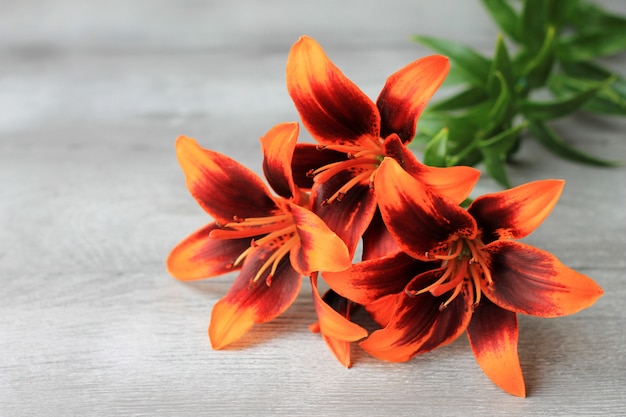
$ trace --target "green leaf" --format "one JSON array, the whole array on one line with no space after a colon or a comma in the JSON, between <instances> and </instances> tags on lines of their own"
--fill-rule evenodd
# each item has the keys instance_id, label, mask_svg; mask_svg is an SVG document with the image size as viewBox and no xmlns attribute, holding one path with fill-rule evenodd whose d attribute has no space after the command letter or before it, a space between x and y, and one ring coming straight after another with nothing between
<instances>
[{"instance_id":1,"label":"green leaf","mask_svg":"<svg viewBox=\"0 0 626 417\"><path fill-rule=\"evenodd\" d=\"M561 69L568 75L573 77L594 79L595 80L604 80L614 75L609 71L599 66L589 62L560 62L559 64Z\"/></svg>"},{"instance_id":2,"label":"green leaf","mask_svg":"<svg viewBox=\"0 0 626 417\"><path fill-rule=\"evenodd\" d=\"M585 78L593 80L606 81L611 78L614 78L610 85L612 89L616 91L620 96L626 98L626 79L596 64L588 62L561 62L560 65L564 72L568 75L578 78Z\"/></svg>"},{"instance_id":3,"label":"green leaf","mask_svg":"<svg viewBox=\"0 0 626 417\"><path fill-rule=\"evenodd\" d=\"M495 129L507 120L507 117L511 114L513 101L504 76L499 71L495 71L495 78L499 81L500 89L499 95L494 102L488 114L488 117L486 123L483 127L482 131L484 135L489 135Z\"/></svg>"},{"instance_id":4,"label":"green leaf","mask_svg":"<svg viewBox=\"0 0 626 417\"><path fill-rule=\"evenodd\" d=\"M456 66L451 66L450 70L443 83L441 87L453 87L461 85L466 85L468 82L468 77L465 72L455 65Z\"/></svg>"},{"instance_id":5,"label":"green leaf","mask_svg":"<svg viewBox=\"0 0 626 417\"><path fill-rule=\"evenodd\" d=\"M436 113L428 109L420 117L417 126L417 130L422 134L427 135L429 140L435 135L443 128L447 126L448 116L444 114L440 113Z\"/></svg>"},{"instance_id":6,"label":"green leaf","mask_svg":"<svg viewBox=\"0 0 626 417\"><path fill-rule=\"evenodd\" d=\"M468 82L476 86L483 86L488 75L491 61L484 57L473 49L459 43L447 40L424 36L413 36L412 39L440 53L449 57L468 77Z\"/></svg>"},{"instance_id":7,"label":"green leaf","mask_svg":"<svg viewBox=\"0 0 626 417\"><path fill-rule=\"evenodd\" d=\"M618 103L612 100L608 100L598 95L589 100L582 108L587 111L604 115L626 116L626 104L623 100Z\"/></svg>"},{"instance_id":8,"label":"green leaf","mask_svg":"<svg viewBox=\"0 0 626 417\"><path fill-rule=\"evenodd\" d=\"M521 26L520 32L524 44L530 53L535 53L541 48L547 33L548 19L548 5L551 1L541 0L525 0L523 5L522 14L520 22Z\"/></svg>"},{"instance_id":9,"label":"green leaf","mask_svg":"<svg viewBox=\"0 0 626 417\"><path fill-rule=\"evenodd\" d=\"M503 131L490 138L479 141L478 146L485 151L496 152L494 153L508 155L510 150L515 146L519 133L528 126L528 122L523 122L518 125Z\"/></svg>"},{"instance_id":10,"label":"green leaf","mask_svg":"<svg viewBox=\"0 0 626 417\"><path fill-rule=\"evenodd\" d=\"M469 88L453 96L436 103L436 104L429 106L429 111L447 111L456 110L476 105L488 98L484 88L474 87L469 87Z\"/></svg>"},{"instance_id":11,"label":"green leaf","mask_svg":"<svg viewBox=\"0 0 626 417\"><path fill-rule=\"evenodd\" d=\"M607 79L607 85L594 80L574 78L559 74L551 77L548 85L550 89L556 96L561 97L566 95L579 93L599 84L600 88L594 97L590 98L584 105L582 109L603 114L626 115L626 90L623 92L615 88L619 80L612 81Z\"/></svg>"},{"instance_id":12,"label":"green leaf","mask_svg":"<svg viewBox=\"0 0 626 417\"><path fill-rule=\"evenodd\" d=\"M482 0L483 5L487 10L500 29L516 42L521 42L521 37L519 32L520 28L520 18L514 9L504 0Z\"/></svg>"},{"instance_id":13,"label":"green leaf","mask_svg":"<svg viewBox=\"0 0 626 417\"><path fill-rule=\"evenodd\" d=\"M610 13L595 5L588 3L581 3L577 0L578 4L570 8L569 21L572 25L580 31L592 31L598 28L616 30L626 30L626 19L622 16Z\"/></svg>"},{"instance_id":14,"label":"green leaf","mask_svg":"<svg viewBox=\"0 0 626 417\"><path fill-rule=\"evenodd\" d=\"M423 161L426 165L439 167L443 167L447 166L447 158L448 150L447 146L448 136L448 128L443 128L438 134L433 137L425 148Z\"/></svg>"},{"instance_id":15,"label":"green leaf","mask_svg":"<svg viewBox=\"0 0 626 417\"><path fill-rule=\"evenodd\" d=\"M569 160L590 165L604 167L613 167L621 165L620 163L604 160L587 154L575 148L568 144L544 123L539 121L532 121L528 127L530 132L537 141L550 151L557 155Z\"/></svg>"},{"instance_id":16,"label":"green leaf","mask_svg":"<svg viewBox=\"0 0 626 417\"><path fill-rule=\"evenodd\" d=\"M500 73L502 75L508 89L511 92L515 91L516 83L516 78L508 50L501 34L498 34L496 42L496 48L489 76L488 85L489 90L493 93L497 85L495 84L496 78L496 73Z\"/></svg>"},{"instance_id":17,"label":"green leaf","mask_svg":"<svg viewBox=\"0 0 626 417\"><path fill-rule=\"evenodd\" d=\"M598 85L567 98L549 102L535 102L527 100L523 100L519 102L519 107L521 112L527 119L536 120L547 120L559 118L567 115L579 109L591 98L596 94L600 87Z\"/></svg>"},{"instance_id":18,"label":"green leaf","mask_svg":"<svg viewBox=\"0 0 626 417\"><path fill-rule=\"evenodd\" d=\"M521 74L527 81L529 88L535 88L543 86L552 70L554 59L554 51L556 35L556 30L553 26L547 27L547 30L543 42L535 55L524 55L529 59L523 68Z\"/></svg>"},{"instance_id":19,"label":"green leaf","mask_svg":"<svg viewBox=\"0 0 626 417\"><path fill-rule=\"evenodd\" d=\"M564 61L583 61L592 60L599 57L608 56L616 54L626 50L626 30L621 31L595 31L591 33L578 34L561 41L556 48L558 58Z\"/></svg>"},{"instance_id":20,"label":"green leaf","mask_svg":"<svg viewBox=\"0 0 626 417\"><path fill-rule=\"evenodd\" d=\"M506 188L510 188L511 186L506 170L506 155L488 151L483 153L484 157L483 163L484 163L487 173L499 183Z\"/></svg>"}]
</instances>

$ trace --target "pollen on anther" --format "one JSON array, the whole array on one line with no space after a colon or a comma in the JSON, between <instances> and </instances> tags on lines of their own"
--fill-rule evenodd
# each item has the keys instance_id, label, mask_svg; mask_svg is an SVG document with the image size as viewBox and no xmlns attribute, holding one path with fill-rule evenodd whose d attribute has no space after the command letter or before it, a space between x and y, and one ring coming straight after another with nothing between
<instances>
[{"instance_id":1,"label":"pollen on anther","mask_svg":"<svg viewBox=\"0 0 626 417\"><path fill-rule=\"evenodd\" d=\"M272 274L268 274L268 276L267 276L265 281L267 286L270 287L272 283L273 276Z\"/></svg>"},{"instance_id":2,"label":"pollen on anther","mask_svg":"<svg viewBox=\"0 0 626 417\"><path fill-rule=\"evenodd\" d=\"M439 311L442 311L446 309L447 307L448 306L444 303L441 303L440 307L439 305Z\"/></svg>"},{"instance_id":3,"label":"pollen on anther","mask_svg":"<svg viewBox=\"0 0 626 417\"><path fill-rule=\"evenodd\" d=\"M315 176L315 170L313 169L311 169L307 171L306 176L309 178L314 178Z\"/></svg>"},{"instance_id":4,"label":"pollen on anther","mask_svg":"<svg viewBox=\"0 0 626 417\"><path fill-rule=\"evenodd\" d=\"M319 145L319 144L315 146L316 150L321 151L326 149L326 146L324 145Z\"/></svg>"}]
</instances>

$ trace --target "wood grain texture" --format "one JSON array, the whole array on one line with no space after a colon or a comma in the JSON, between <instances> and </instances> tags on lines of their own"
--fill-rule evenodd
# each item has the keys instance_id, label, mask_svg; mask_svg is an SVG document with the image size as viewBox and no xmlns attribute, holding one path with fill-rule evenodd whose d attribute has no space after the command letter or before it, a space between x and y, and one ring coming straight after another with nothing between
<instances>
[{"instance_id":1,"label":"wood grain texture","mask_svg":"<svg viewBox=\"0 0 626 417\"><path fill-rule=\"evenodd\" d=\"M525 241L555 253L564 263L594 278L607 292L595 306L576 315L558 319L520 318L520 355L530 397L517 399L501 392L482 374L464 339L404 364L382 363L355 349L355 366L349 370L340 367L319 337L306 329L316 316L306 287L290 310L274 322L259 326L229 350L211 351L206 332L212 305L228 290L232 275L194 283L179 283L166 273L163 261L174 244L209 220L188 194L174 154L174 140L179 133L197 138L202 145L227 154L260 173L259 137L277 122L297 120L297 114L286 92L284 70L289 47L303 32L318 39L334 62L374 99L390 73L430 51L408 41L410 34L419 33L461 40L489 53L496 33L479 3L456 0L363 2L354 0L340 2L242 1L225 2L121 1L101 2L32 0L4 4L0 19L0 367L0 416L200 416L365 416L484 416L614 416L626 414L625 300L626 198L626 168L600 169L571 164L548 155L533 142L527 140L510 172L515 183L545 178L565 178L565 193L550 218ZM626 159L625 120L577 115L556 124L573 144L598 156ZM617 12L626 13L626 5L620 0L600 2ZM487 178L479 183L478 193L499 189ZM626 56L606 62L623 71Z\"/></svg>"}]
</instances>

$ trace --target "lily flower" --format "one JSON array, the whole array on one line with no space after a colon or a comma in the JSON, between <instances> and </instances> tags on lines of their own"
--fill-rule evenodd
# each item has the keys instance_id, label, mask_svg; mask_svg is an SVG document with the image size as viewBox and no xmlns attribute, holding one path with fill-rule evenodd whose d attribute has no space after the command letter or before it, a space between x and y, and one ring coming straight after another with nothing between
<instances>
[{"instance_id":1,"label":"lily flower","mask_svg":"<svg viewBox=\"0 0 626 417\"><path fill-rule=\"evenodd\" d=\"M361 343L362 348L374 356L389 361L403 361L451 342L466 331L476 360L486 375L502 389L514 395L525 396L525 387L517 350L518 330L517 313L543 317L557 317L574 313L591 306L604 291L590 278L565 266L553 254L514 240L528 236L547 217L560 197L565 182L558 180L535 181L515 188L478 197L467 210L434 192L405 172L395 160L387 158L381 165L375 179L375 188L385 191L378 194L380 211L389 231L404 252L355 265L342 273L323 274L327 284L339 293L358 302L368 302L379 297L390 297L394 304L386 303L378 321L386 324Z\"/></svg>"},{"instance_id":2,"label":"lily flower","mask_svg":"<svg viewBox=\"0 0 626 417\"><path fill-rule=\"evenodd\" d=\"M302 276L320 270L341 270L350 266L351 259L343 241L325 225L321 219L309 210L309 198L293 182L291 170L291 157L297 138L299 126L295 123L284 123L274 127L260 140L264 156L263 167L266 178L277 195L273 195L257 175L229 157L201 147L193 139L182 136L177 139L176 146L178 160L185 174L187 187L200 206L215 220L192 234L177 245L167 258L167 268L174 277L183 280L193 280L218 276L236 270L240 271L229 291L213 308L208 332L213 348L220 349L239 339L255 324L270 321L285 311L294 301L301 287Z\"/></svg>"},{"instance_id":3,"label":"lily flower","mask_svg":"<svg viewBox=\"0 0 626 417\"><path fill-rule=\"evenodd\" d=\"M436 168L423 165L406 146L414 138L417 121L426 104L443 81L449 70L449 60L441 55L428 56L411 63L389 77L376 102L372 101L333 64L316 41L304 35L292 46L287 63L287 87L304 125L318 144L297 144L292 164L296 183L301 187L312 188L313 211L344 240L352 255L376 212L376 198L370 189L377 170L384 157L393 157L412 175L447 197L460 202L466 198L478 178L478 171L469 167ZM376 240L377 236L371 235L367 238Z\"/></svg>"}]
</instances>

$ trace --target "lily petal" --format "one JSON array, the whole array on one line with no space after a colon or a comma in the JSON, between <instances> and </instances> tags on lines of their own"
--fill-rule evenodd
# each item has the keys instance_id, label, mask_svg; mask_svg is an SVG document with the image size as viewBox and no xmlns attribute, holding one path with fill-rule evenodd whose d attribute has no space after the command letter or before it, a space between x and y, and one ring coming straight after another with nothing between
<instances>
[{"instance_id":1,"label":"lily petal","mask_svg":"<svg viewBox=\"0 0 626 417\"><path fill-rule=\"evenodd\" d=\"M603 294L603 290L590 278L565 266L552 254L534 247L513 241L496 241L482 248L489 256L490 273L493 279L493 285L482 287L483 293L496 304L505 309L520 313L543 317L556 317L575 313L592 305Z\"/></svg>"},{"instance_id":2,"label":"lily petal","mask_svg":"<svg viewBox=\"0 0 626 417\"><path fill-rule=\"evenodd\" d=\"M474 168L465 166L441 167L434 167L428 166L419 161L411 150L401 142L400 138L396 135L392 134L384 140L383 147L386 155L396 160L404 170L440 195L451 200L456 203L459 204L468 197L478 180L480 175L480 171Z\"/></svg>"},{"instance_id":3,"label":"lily petal","mask_svg":"<svg viewBox=\"0 0 626 417\"><path fill-rule=\"evenodd\" d=\"M392 133L397 133L404 143L411 142L415 134L417 121L427 103L442 83L449 72L450 65L447 57L439 55L432 55L420 59L406 66L389 77L377 101L377 105L381 115L382 124L381 129L381 136L386 137Z\"/></svg>"},{"instance_id":4,"label":"lily petal","mask_svg":"<svg viewBox=\"0 0 626 417\"><path fill-rule=\"evenodd\" d=\"M391 319L402 297L404 297L404 291L401 292L381 297L371 303L363 305L364 309L368 312L372 319L382 327L385 327Z\"/></svg>"},{"instance_id":5,"label":"lily petal","mask_svg":"<svg viewBox=\"0 0 626 417\"><path fill-rule=\"evenodd\" d=\"M360 143L364 137L379 137L380 116L374 103L331 62L319 44L310 37L303 36L292 46L287 63L287 87L305 127L317 141L323 144L350 143Z\"/></svg>"},{"instance_id":6,"label":"lily petal","mask_svg":"<svg viewBox=\"0 0 626 417\"><path fill-rule=\"evenodd\" d=\"M323 183L317 183L312 190L313 210L345 243L348 248L351 258L355 252L360 239L370 223L376 210L376 197L370 188L369 183L360 183L352 187L340 201L335 201L328 205L323 202L330 198L338 190L351 179L354 174L348 171L341 171Z\"/></svg>"},{"instance_id":7,"label":"lily petal","mask_svg":"<svg viewBox=\"0 0 626 417\"><path fill-rule=\"evenodd\" d=\"M309 174L311 171L333 163L346 160L347 158L346 154L344 153L328 149L322 149L319 145L306 143L298 143L295 148L292 160L292 170L295 183L300 189L308 189L312 188L314 183L313 176Z\"/></svg>"},{"instance_id":8,"label":"lily petal","mask_svg":"<svg viewBox=\"0 0 626 417\"><path fill-rule=\"evenodd\" d=\"M293 267L303 275L308 275L316 271L341 271L351 266L351 257L345 244L319 217L310 211L294 204L289 204L299 238L299 243L290 251L290 257Z\"/></svg>"},{"instance_id":9,"label":"lily petal","mask_svg":"<svg viewBox=\"0 0 626 417\"><path fill-rule=\"evenodd\" d=\"M401 250L389 232L383 221L379 210L376 210L375 215L363 235L363 239L362 260L367 260L374 259L400 252Z\"/></svg>"},{"instance_id":10,"label":"lily petal","mask_svg":"<svg viewBox=\"0 0 626 417\"><path fill-rule=\"evenodd\" d=\"M200 147L195 140L181 135L176 142L177 157L186 177L187 187L200 206L220 224L232 222L234 216L242 218L267 216L278 209L267 187L255 173L232 159L219 153Z\"/></svg>"},{"instance_id":11,"label":"lily petal","mask_svg":"<svg viewBox=\"0 0 626 417\"><path fill-rule=\"evenodd\" d=\"M451 342L464 332L471 318L471 307L473 300L473 290L471 285L464 285L462 290L448 305L444 310L440 311L439 306L450 297L449 292L437 298L427 292L413 297L403 294L400 298L398 305L388 324L382 329L375 331L364 341L359 343L361 347L373 356L387 361L398 362L406 361L419 354L427 352Z\"/></svg>"},{"instance_id":12,"label":"lily petal","mask_svg":"<svg viewBox=\"0 0 626 417\"><path fill-rule=\"evenodd\" d=\"M500 239L519 239L525 237L537 228L549 214L556 204L561 194L564 184L563 180L543 180L532 182L507 190L478 197L467 210L476 220L482 232L482 238L485 243Z\"/></svg>"},{"instance_id":13,"label":"lily petal","mask_svg":"<svg viewBox=\"0 0 626 417\"><path fill-rule=\"evenodd\" d=\"M471 239L476 236L477 230L475 221L465 210L437 194L403 170L395 159L385 158L378 169L374 182L380 210L386 225L400 247L416 259L429 260L428 253L432 254L447 247L447 243L451 236L456 235Z\"/></svg>"},{"instance_id":14,"label":"lily petal","mask_svg":"<svg viewBox=\"0 0 626 417\"><path fill-rule=\"evenodd\" d=\"M270 185L277 194L285 198L291 198L298 195L296 187L293 180L291 165L293 155L299 131L299 127L297 123L281 123L271 128L260 140L264 157L263 162L263 172Z\"/></svg>"},{"instance_id":15,"label":"lily petal","mask_svg":"<svg viewBox=\"0 0 626 417\"><path fill-rule=\"evenodd\" d=\"M467 329L470 346L477 361L484 373L498 386L505 391L515 396L526 397L525 385L518 354L518 325L516 313L501 308L484 298L480 305L475 309L470 323Z\"/></svg>"},{"instance_id":16,"label":"lily petal","mask_svg":"<svg viewBox=\"0 0 626 417\"><path fill-rule=\"evenodd\" d=\"M314 333L320 333L324 341L337 360L344 366L349 369L352 366L351 351L351 342L346 341L329 337L323 333L322 333L318 322L309 325L309 330Z\"/></svg>"},{"instance_id":17,"label":"lily petal","mask_svg":"<svg viewBox=\"0 0 626 417\"><path fill-rule=\"evenodd\" d=\"M402 252L397 252L396 254L376 259L368 260L352 265L349 269L339 272L324 272L323 276L326 283L339 294L359 304L371 304L381 297L402 292L407 284L416 276L430 269L438 264L419 261Z\"/></svg>"},{"instance_id":18,"label":"lily petal","mask_svg":"<svg viewBox=\"0 0 626 417\"><path fill-rule=\"evenodd\" d=\"M354 342L367 337L367 331L357 324L349 320L350 309L348 300L331 290L328 291L323 298L320 296L318 287L316 273L311 278L312 291L315 309L319 320L320 327L320 331L327 336L339 340L350 342Z\"/></svg>"},{"instance_id":19,"label":"lily petal","mask_svg":"<svg viewBox=\"0 0 626 417\"><path fill-rule=\"evenodd\" d=\"M297 297L302 281L300 274L293 269L286 258L280 262L271 285L267 285L264 278L252 284L253 278L261 266L274 251L260 247L248 256L239 275L234 282L228 293L214 306L209 327L209 335L213 349L221 349L239 339L256 323L261 323L273 320L287 309Z\"/></svg>"},{"instance_id":20,"label":"lily petal","mask_svg":"<svg viewBox=\"0 0 626 417\"><path fill-rule=\"evenodd\" d=\"M250 246L250 239L234 239L228 240L214 239L209 236L212 230L218 228L214 222L193 233L173 248L168 257L166 263L169 273L179 280L194 280L217 276L235 270L232 264L242 252Z\"/></svg>"},{"instance_id":21,"label":"lily petal","mask_svg":"<svg viewBox=\"0 0 626 417\"><path fill-rule=\"evenodd\" d=\"M351 355L351 342L357 341L366 337L368 333L364 328L350 321L351 307L351 302L333 291L329 289L322 298L319 294L317 282L317 273L311 275L311 283L315 309L318 317L318 322L309 327L311 331L321 333L323 339L333 354L339 361L343 365L348 368L352 366Z\"/></svg>"}]
</instances>

